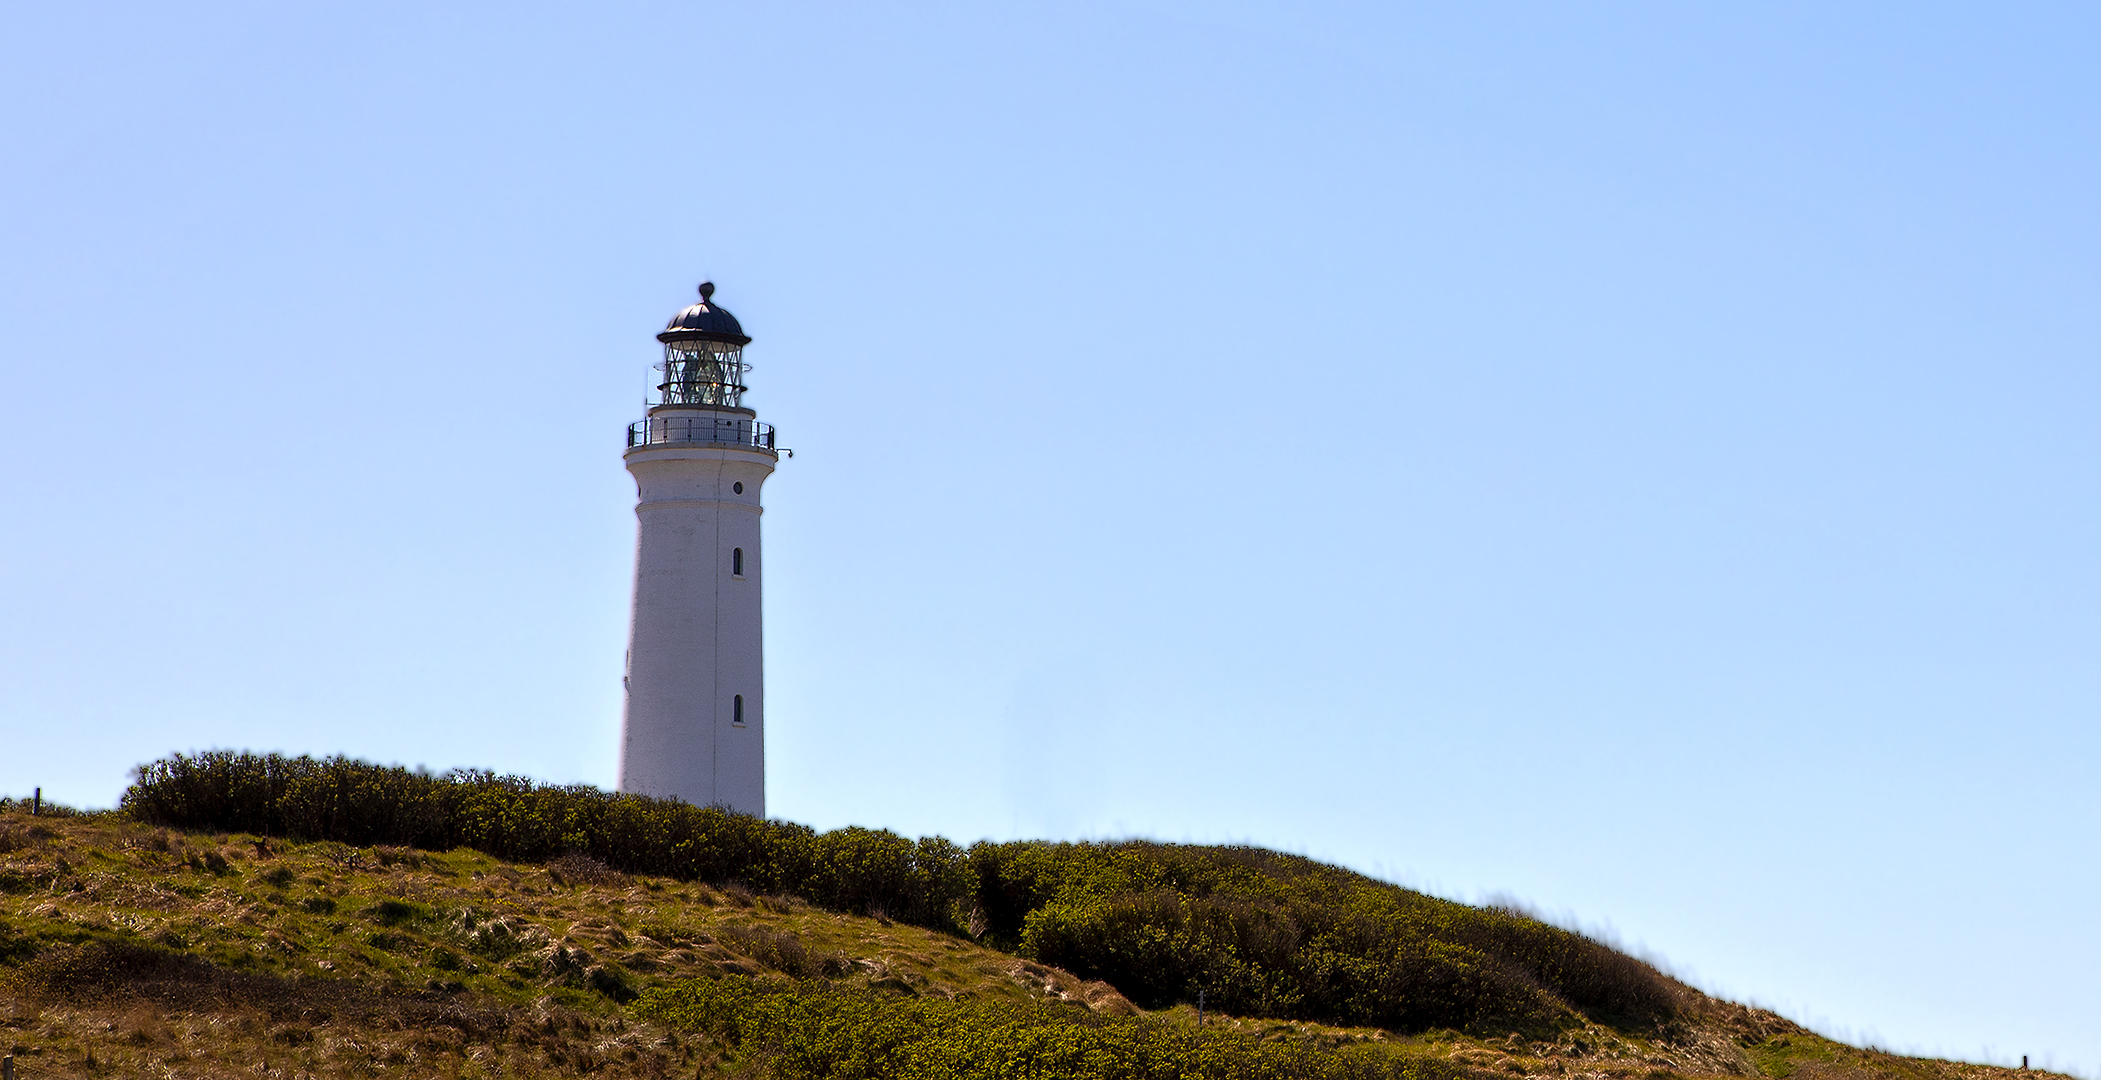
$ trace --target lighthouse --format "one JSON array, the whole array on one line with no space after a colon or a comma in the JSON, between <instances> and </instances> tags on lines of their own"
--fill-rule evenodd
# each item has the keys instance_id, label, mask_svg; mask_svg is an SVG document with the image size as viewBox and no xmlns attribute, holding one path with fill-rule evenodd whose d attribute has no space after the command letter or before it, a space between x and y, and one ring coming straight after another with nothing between
<instances>
[{"instance_id":1,"label":"lighthouse","mask_svg":"<svg viewBox=\"0 0 2101 1080\"><path fill-rule=\"evenodd\" d=\"M761 817L765 814L761 518L761 488L778 461L774 430L743 405L744 347L751 341L732 314L713 303L714 285L702 283L699 302L680 311L657 337L663 348L660 378L644 419L628 427L625 463L638 488L638 530L618 786L621 791L720 806Z\"/></svg>"}]
</instances>

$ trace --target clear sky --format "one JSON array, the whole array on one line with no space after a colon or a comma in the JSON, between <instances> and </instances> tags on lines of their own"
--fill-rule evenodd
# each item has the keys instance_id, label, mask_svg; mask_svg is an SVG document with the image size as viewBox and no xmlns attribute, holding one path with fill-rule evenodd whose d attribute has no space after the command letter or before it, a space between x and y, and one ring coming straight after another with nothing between
<instances>
[{"instance_id":1,"label":"clear sky","mask_svg":"<svg viewBox=\"0 0 2101 1080\"><path fill-rule=\"evenodd\" d=\"M621 433L640 412L658 330L706 275L753 337L750 402L796 452L766 488L770 809L786 819L955 837L1139 837L1265 843L1466 900L1504 895L1648 953L1688 980L1865 1043L2100 1075L2101 707L2101 312L2101 9L2078 4L1065 4L1024 5L6 4L0 47L0 791L111 806L135 764L175 750L251 747L612 784L634 525Z\"/></svg>"}]
</instances>

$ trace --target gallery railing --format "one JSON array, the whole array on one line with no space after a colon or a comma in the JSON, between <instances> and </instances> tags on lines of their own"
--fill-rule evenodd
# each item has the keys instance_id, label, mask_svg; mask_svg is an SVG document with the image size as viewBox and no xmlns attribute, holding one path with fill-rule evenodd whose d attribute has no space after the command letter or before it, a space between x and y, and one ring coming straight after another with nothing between
<instances>
[{"instance_id":1,"label":"gallery railing","mask_svg":"<svg viewBox=\"0 0 2101 1080\"><path fill-rule=\"evenodd\" d=\"M692 444L711 444L753 448L789 454L776 446L776 433L772 425L747 419L694 416L657 416L628 425L627 447Z\"/></svg>"}]
</instances>

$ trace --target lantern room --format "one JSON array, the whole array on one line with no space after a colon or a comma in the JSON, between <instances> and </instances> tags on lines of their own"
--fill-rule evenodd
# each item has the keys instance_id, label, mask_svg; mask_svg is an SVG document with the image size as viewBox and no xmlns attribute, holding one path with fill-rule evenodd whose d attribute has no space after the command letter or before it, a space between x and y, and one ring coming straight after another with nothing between
<instances>
[{"instance_id":1,"label":"lantern room","mask_svg":"<svg viewBox=\"0 0 2101 1080\"><path fill-rule=\"evenodd\" d=\"M664 346L664 360L656 367L662 379L657 385L657 406L741 407L741 398L746 389L742 378L749 368L741 359L742 348L751 341L732 314L710 302L715 288L710 282L699 285L700 301L677 314L657 337Z\"/></svg>"}]
</instances>

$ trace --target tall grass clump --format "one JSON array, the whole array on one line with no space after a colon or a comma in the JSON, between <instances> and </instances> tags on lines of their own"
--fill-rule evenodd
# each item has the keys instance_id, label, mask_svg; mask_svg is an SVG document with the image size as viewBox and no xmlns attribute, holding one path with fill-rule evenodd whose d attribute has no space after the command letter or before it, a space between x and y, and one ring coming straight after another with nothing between
<instances>
[{"instance_id":1,"label":"tall grass clump","mask_svg":"<svg viewBox=\"0 0 2101 1080\"><path fill-rule=\"evenodd\" d=\"M979 843L966 850L940 836L911 840L886 831L850 828L826 832L685 803L473 771L434 774L355 761L217 751L171 757L141 767L122 809L140 820L175 828L250 832L366 846L471 847L499 858L616 873L662 875L802 898L831 910L875 914L970 937L1111 984L1138 1005L1154 1008L1202 998L1224 1012L1411 1030L1549 1027L1572 1010L1616 1026L1656 1028L1677 1013L1675 990L1655 969L1583 936L1510 911L1444 901L1310 860L1258 849L1145 843Z\"/></svg>"}]
</instances>

